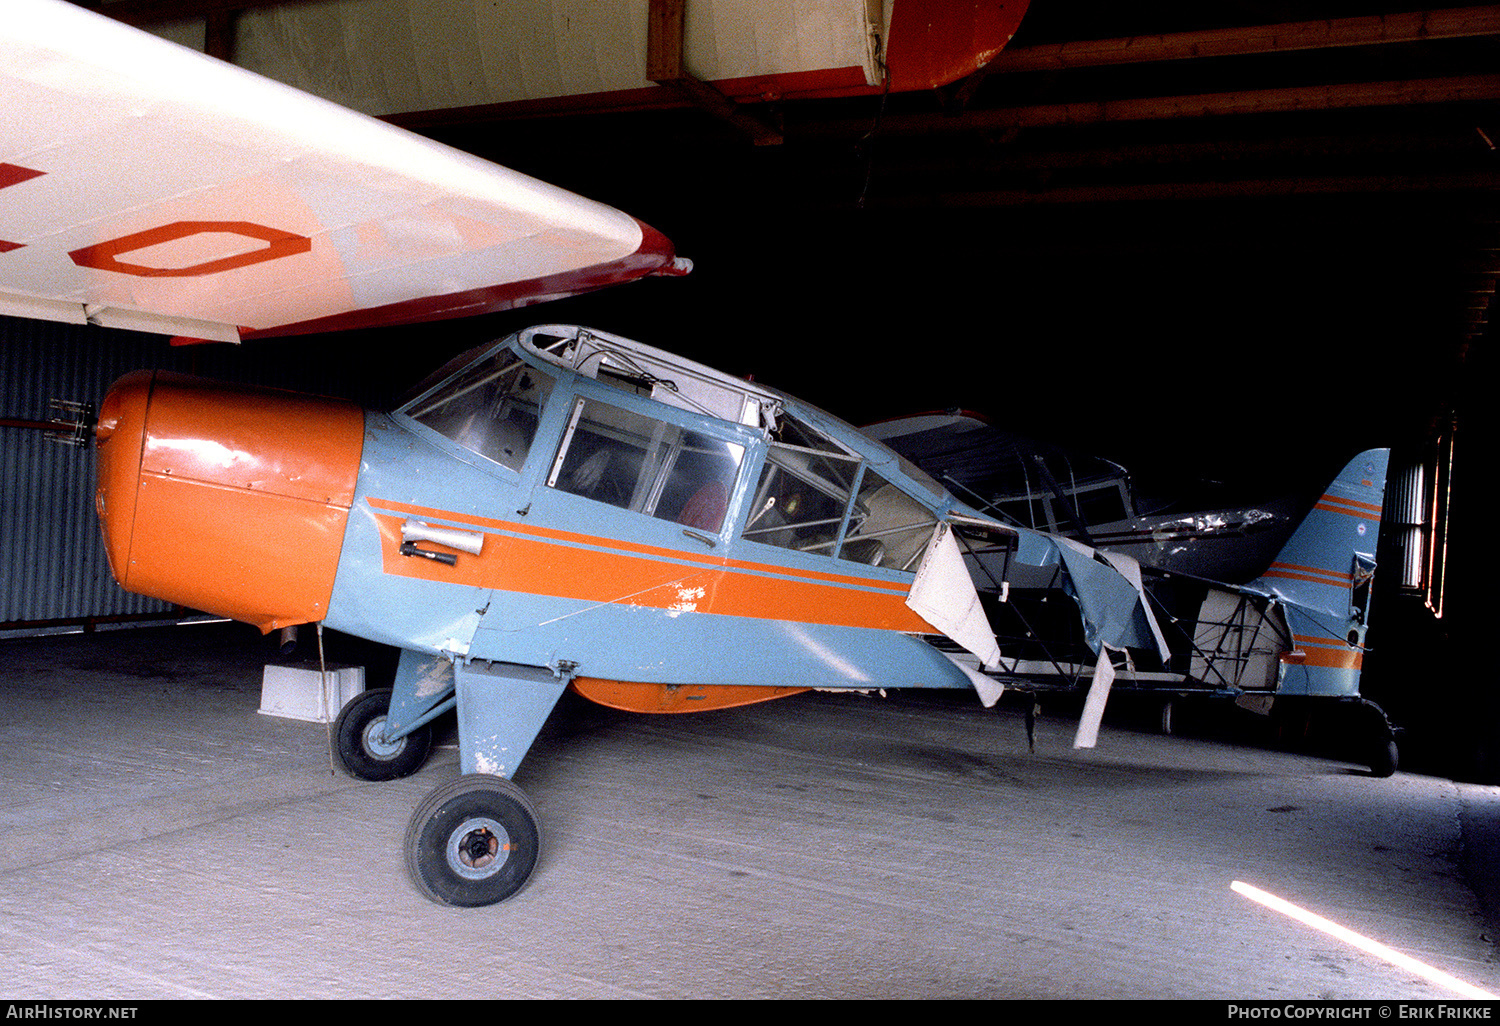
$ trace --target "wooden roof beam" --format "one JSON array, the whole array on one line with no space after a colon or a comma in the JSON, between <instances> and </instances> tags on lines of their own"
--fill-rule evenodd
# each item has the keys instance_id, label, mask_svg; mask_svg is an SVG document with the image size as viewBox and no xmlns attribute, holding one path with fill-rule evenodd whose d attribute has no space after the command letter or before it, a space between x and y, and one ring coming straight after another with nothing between
<instances>
[{"instance_id":1,"label":"wooden roof beam","mask_svg":"<svg viewBox=\"0 0 1500 1026\"><path fill-rule=\"evenodd\" d=\"M1500 35L1500 6L1484 6L1375 16L1226 28L1007 48L955 88L954 97L959 107L966 106L985 79L992 74L1061 70L1229 56L1238 56Z\"/></svg>"},{"instance_id":2,"label":"wooden roof beam","mask_svg":"<svg viewBox=\"0 0 1500 1026\"><path fill-rule=\"evenodd\" d=\"M885 135L967 132L1157 120L1183 119L1278 113L1492 101L1500 99L1500 74L1427 79L1289 87L1216 93L1087 101L975 110L940 117L929 114L886 114L880 128ZM810 137L862 134L869 130L868 119L848 119L805 126L797 134Z\"/></svg>"},{"instance_id":3,"label":"wooden roof beam","mask_svg":"<svg viewBox=\"0 0 1500 1026\"><path fill-rule=\"evenodd\" d=\"M1359 46L1500 35L1500 5L1364 17L1229 28L1112 39L1074 41L1005 49L984 67L980 74L1059 70L1123 64Z\"/></svg>"},{"instance_id":4,"label":"wooden roof beam","mask_svg":"<svg viewBox=\"0 0 1500 1026\"><path fill-rule=\"evenodd\" d=\"M685 18L686 0L650 0L648 20L647 55L647 79L678 94L695 106L732 125L748 136L755 145L775 145L783 142L782 132L748 112L709 83L697 79L686 69L684 61Z\"/></svg>"}]
</instances>

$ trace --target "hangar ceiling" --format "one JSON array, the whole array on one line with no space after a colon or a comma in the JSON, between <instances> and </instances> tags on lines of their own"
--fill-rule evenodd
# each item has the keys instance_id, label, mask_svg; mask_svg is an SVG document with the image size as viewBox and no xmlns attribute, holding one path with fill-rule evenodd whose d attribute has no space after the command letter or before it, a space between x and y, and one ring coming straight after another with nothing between
<instances>
[{"instance_id":1,"label":"hangar ceiling","mask_svg":"<svg viewBox=\"0 0 1500 1026\"><path fill-rule=\"evenodd\" d=\"M644 283L526 316L590 321L788 389L858 421L948 405L976 409L1017 428L1130 461L1193 466L1210 475L1274 476L1302 454L1423 441L1469 400L1465 390L1489 370L1490 304L1500 269L1497 144L1500 139L1500 5L1446 6L1387 0L1124 4L1087 0L1032 0L1009 47L976 73L937 90L710 105L665 89L649 102L507 102L399 111L388 120L623 208L669 235L698 268L688 280ZM149 29L175 31L201 18L203 46L233 57L237 11L274 6L245 0L120 0L90 5Z\"/></svg>"}]
</instances>

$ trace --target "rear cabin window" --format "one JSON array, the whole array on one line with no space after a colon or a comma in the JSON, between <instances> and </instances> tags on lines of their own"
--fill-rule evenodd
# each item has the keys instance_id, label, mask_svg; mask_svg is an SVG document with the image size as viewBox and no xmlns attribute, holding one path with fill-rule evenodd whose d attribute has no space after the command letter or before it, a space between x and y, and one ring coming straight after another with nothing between
<instances>
[{"instance_id":1,"label":"rear cabin window","mask_svg":"<svg viewBox=\"0 0 1500 1026\"><path fill-rule=\"evenodd\" d=\"M840 553L841 557L873 565L914 572L934 531L936 517L925 507L868 467L862 477Z\"/></svg>"},{"instance_id":2,"label":"rear cabin window","mask_svg":"<svg viewBox=\"0 0 1500 1026\"><path fill-rule=\"evenodd\" d=\"M603 402L578 399L547 482L552 488L703 531L718 532L722 527L736 477L744 455L744 447Z\"/></svg>"},{"instance_id":3,"label":"rear cabin window","mask_svg":"<svg viewBox=\"0 0 1500 1026\"><path fill-rule=\"evenodd\" d=\"M748 539L785 548L832 555L844 521L844 516L859 467L859 460L845 454L789 445L773 445L769 450L758 486L751 518L742 536Z\"/></svg>"},{"instance_id":4,"label":"rear cabin window","mask_svg":"<svg viewBox=\"0 0 1500 1026\"><path fill-rule=\"evenodd\" d=\"M410 414L414 419L476 453L516 472L522 468L535 438L542 408L553 387L553 379L504 351L496 358L474 366L444 385Z\"/></svg>"},{"instance_id":5,"label":"rear cabin window","mask_svg":"<svg viewBox=\"0 0 1500 1026\"><path fill-rule=\"evenodd\" d=\"M932 534L937 518L923 505L864 464L860 458L807 425L785 416L762 469L744 538L801 552L822 554L859 563L913 572Z\"/></svg>"}]
</instances>

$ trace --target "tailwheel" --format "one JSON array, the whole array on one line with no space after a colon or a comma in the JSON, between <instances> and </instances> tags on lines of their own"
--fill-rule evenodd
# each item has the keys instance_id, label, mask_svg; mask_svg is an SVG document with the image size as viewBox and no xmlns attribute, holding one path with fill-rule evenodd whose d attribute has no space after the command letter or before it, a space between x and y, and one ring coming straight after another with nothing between
<instances>
[{"instance_id":1,"label":"tailwheel","mask_svg":"<svg viewBox=\"0 0 1500 1026\"><path fill-rule=\"evenodd\" d=\"M1399 752L1396 740L1387 732L1383 732L1369 743L1369 755L1367 759L1372 777L1382 778L1392 776L1399 767Z\"/></svg>"},{"instance_id":2,"label":"tailwheel","mask_svg":"<svg viewBox=\"0 0 1500 1026\"><path fill-rule=\"evenodd\" d=\"M1369 766L1371 776L1379 778L1391 777L1399 767L1399 752L1395 730L1383 710L1373 702L1362 701L1363 727L1367 734L1364 744L1366 753L1364 760Z\"/></svg>"},{"instance_id":3,"label":"tailwheel","mask_svg":"<svg viewBox=\"0 0 1500 1026\"><path fill-rule=\"evenodd\" d=\"M390 742L384 735L392 689L373 689L361 693L347 703L336 720L333 732L335 753L343 769L355 778L372 781L392 780L415 773L427 760L431 747L431 728L427 725Z\"/></svg>"},{"instance_id":4,"label":"tailwheel","mask_svg":"<svg viewBox=\"0 0 1500 1026\"><path fill-rule=\"evenodd\" d=\"M424 895L437 903L463 907L476 907L500 902L519 892L527 884L538 859L540 835L534 812L522 791L506 779L486 774L468 774L432 792L415 811L408 829L405 846L406 863L413 882Z\"/></svg>"}]
</instances>

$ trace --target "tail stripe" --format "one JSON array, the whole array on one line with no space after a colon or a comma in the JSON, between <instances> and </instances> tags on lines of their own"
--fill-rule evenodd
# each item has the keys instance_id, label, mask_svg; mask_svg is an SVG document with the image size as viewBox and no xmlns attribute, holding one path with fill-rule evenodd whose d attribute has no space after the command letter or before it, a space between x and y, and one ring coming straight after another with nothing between
<instances>
[{"instance_id":1,"label":"tail stripe","mask_svg":"<svg viewBox=\"0 0 1500 1026\"><path fill-rule=\"evenodd\" d=\"M1304 581L1337 586L1350 586L1353 581L1353 574L1302 565L1274 562L1263 576L1269 578L1275 578Z\"/></svg>"},{"instance_id":2,"label":"tail stripe","mask_svg":"<svg viewBox=\"0 0 1500 1026\"><path fill-rule=\"evenodd\" d=\"M1379 523L1381 516L1381 509L1379 505L1324 494L1315 505L1314 509L1346 515L1373 521Z\"/></svg>"}]
</instances>

